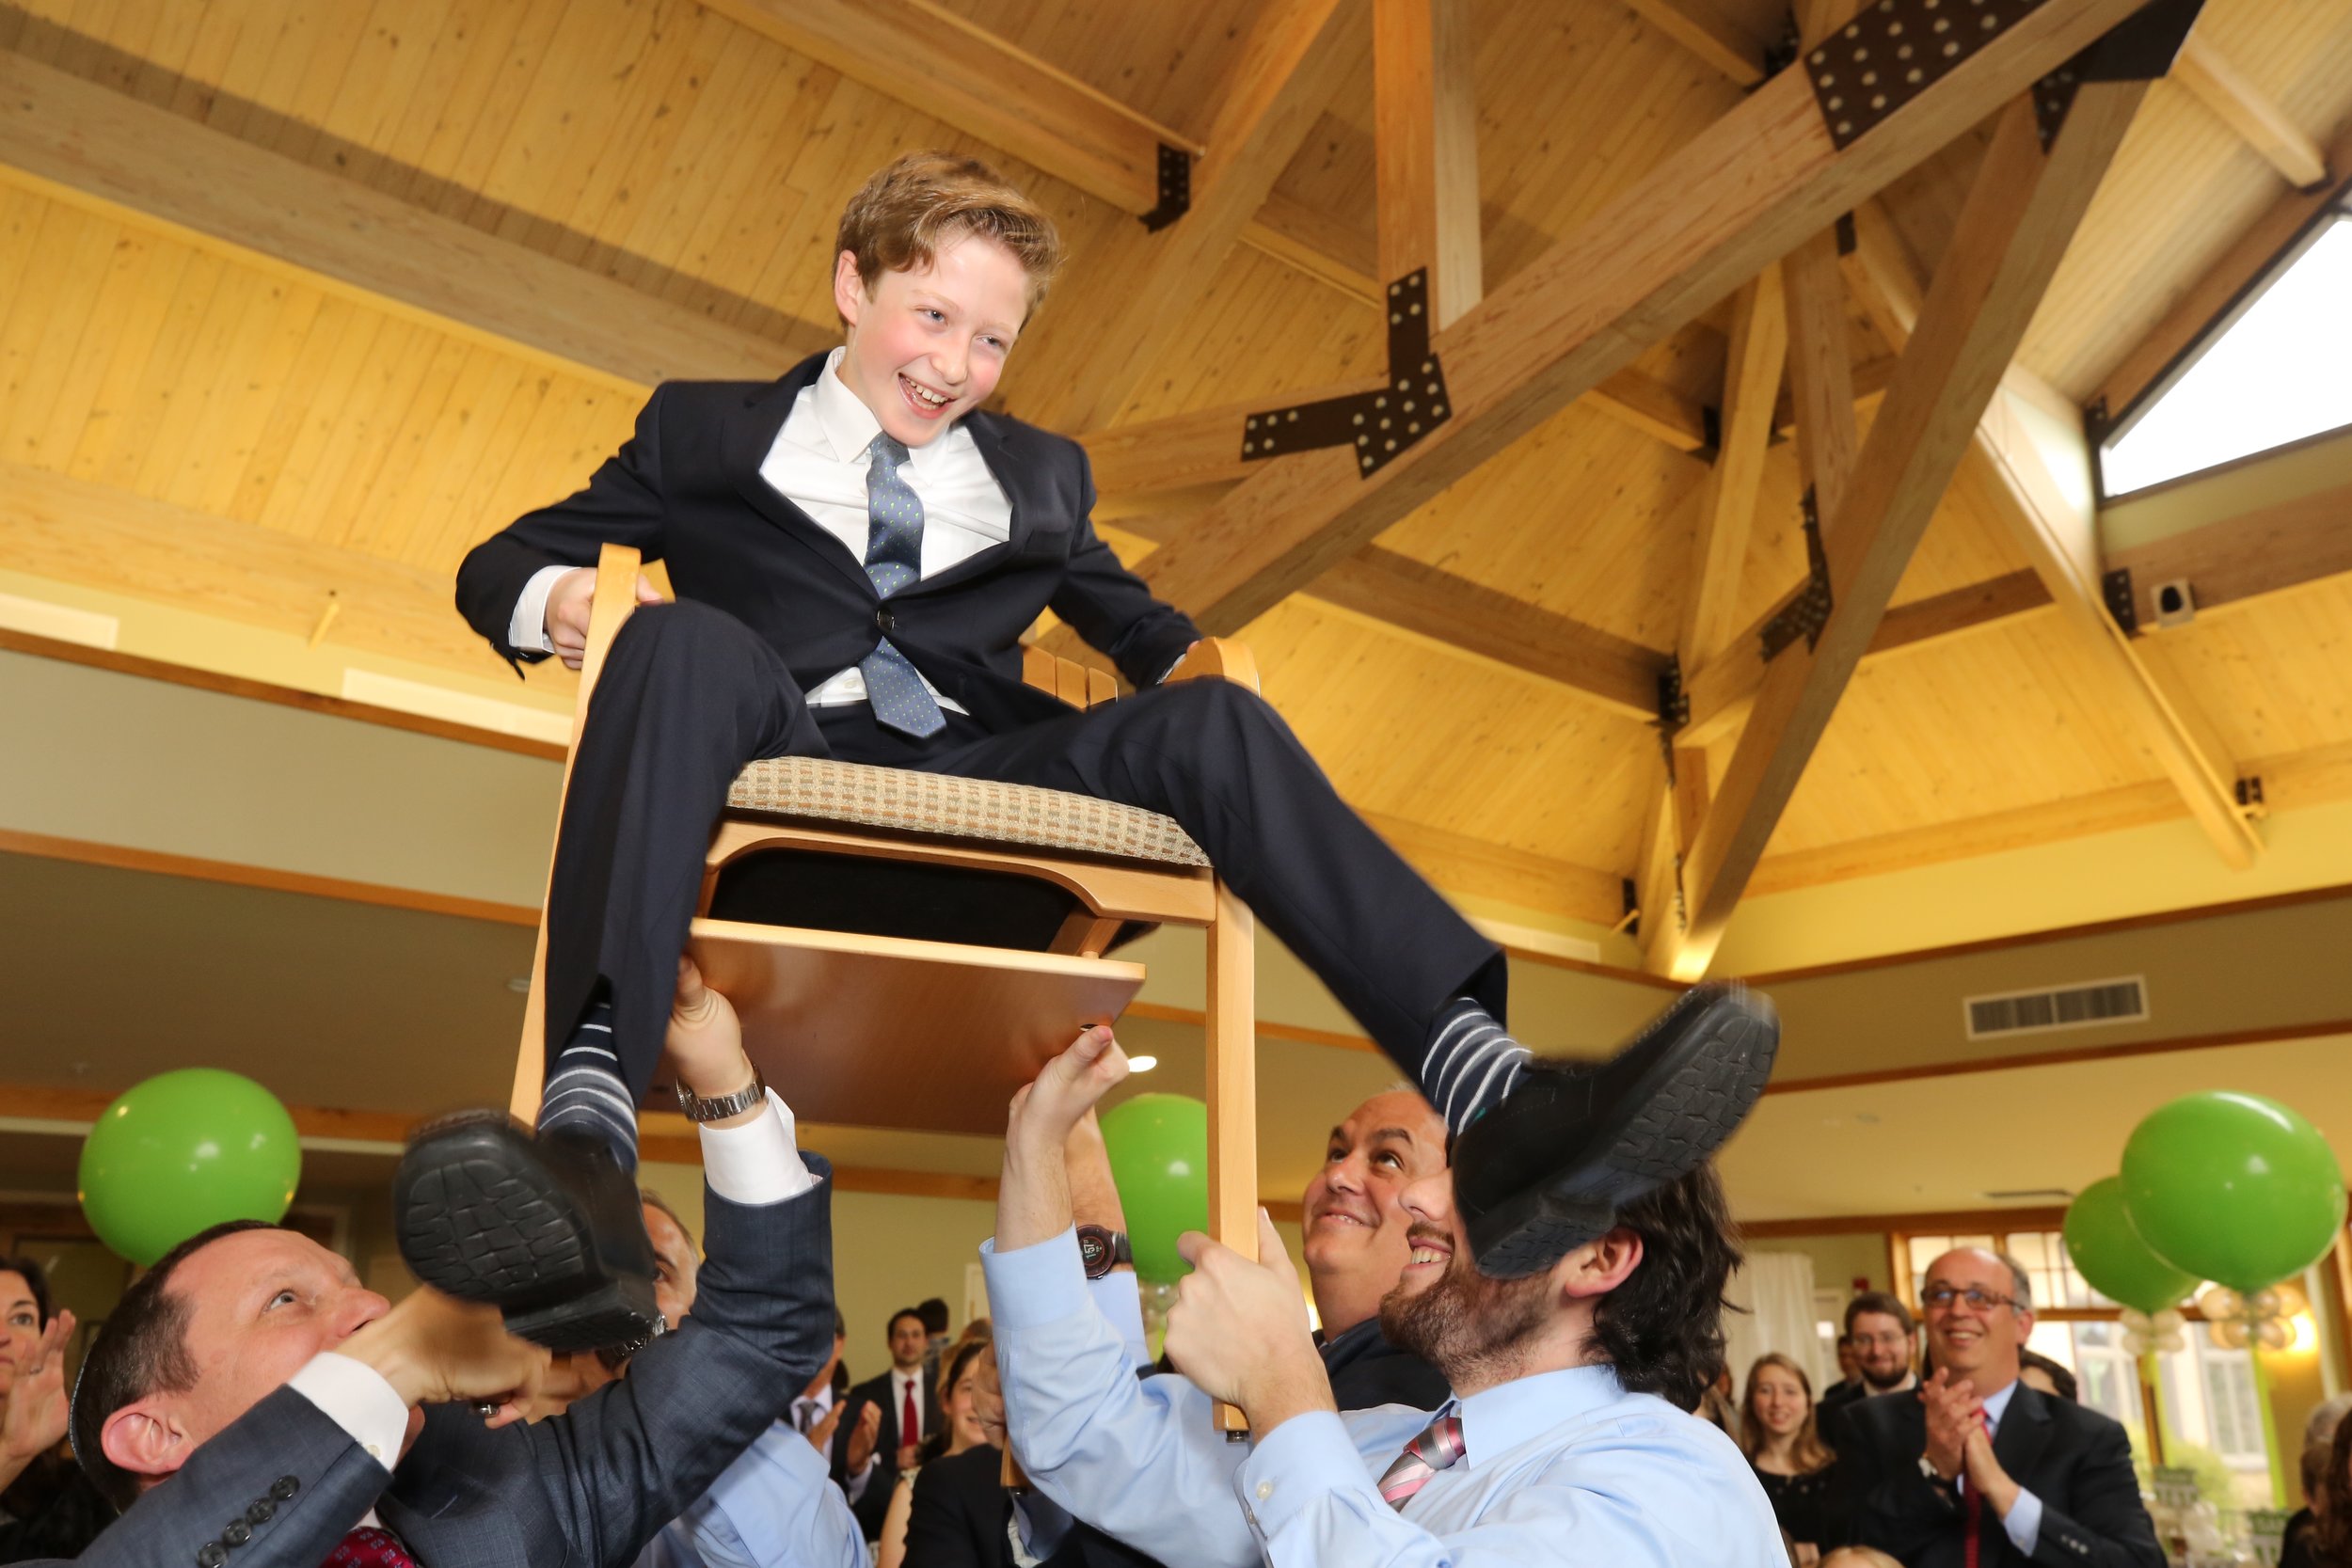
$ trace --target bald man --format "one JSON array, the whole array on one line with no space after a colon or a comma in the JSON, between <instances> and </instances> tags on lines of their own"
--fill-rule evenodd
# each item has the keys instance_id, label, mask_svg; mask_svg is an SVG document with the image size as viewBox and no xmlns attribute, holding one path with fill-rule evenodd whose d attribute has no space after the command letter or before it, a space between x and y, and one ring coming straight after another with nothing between
<instances>
[{"instance_id":1,"label":"bald man","mask_svg":"<svg viewBox=\"0 0 2352 1568\"><path fill-rule=\"evenodd\" d=\"M1379 1324L1380 1299L1395 1287L1409 1258L1409 1217L1400 1206L1400 1196L1409 1183L1446 1169L1447 1132L1443 1121L1417 1091L1403 1086L1369 1098L1330 1132L1324 1164L1307 1186L1302 1205L1303 1257L1321 1325L1318 1344L1341 1409L1399 1403L1433 1410L1451 1395L1444 1377L1425 1361L1387 1342Z\"/></svg>"}]
</instances>

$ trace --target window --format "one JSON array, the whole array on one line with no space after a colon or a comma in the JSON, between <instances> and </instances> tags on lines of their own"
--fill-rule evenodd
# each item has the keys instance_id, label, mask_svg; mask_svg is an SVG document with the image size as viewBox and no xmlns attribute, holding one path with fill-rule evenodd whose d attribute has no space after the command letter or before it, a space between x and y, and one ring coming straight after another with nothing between
<instances>
[{"instance_id":1,"label":"window","mask_svg":"<svg viewBox=\"0 0 2352 1568\"><path fill-rule=\"evenodd\" d=\"M2137 409L2127 411L2099 451L2103 492L2113 498L2352 423L2352 379L2344 370L2352 360L2352 218L2339 212L2324 219L2289 250L2246 304L2217 325L2185 368L2159 381Z\"/></svg>"}]
</instances>

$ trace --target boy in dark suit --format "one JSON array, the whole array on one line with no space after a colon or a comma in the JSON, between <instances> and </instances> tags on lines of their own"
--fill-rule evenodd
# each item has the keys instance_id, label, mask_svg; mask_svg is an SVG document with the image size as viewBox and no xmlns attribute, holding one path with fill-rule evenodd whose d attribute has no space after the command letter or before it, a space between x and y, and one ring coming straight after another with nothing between
<instances>
[{"instance_id":1,"label":"boy in dark suit","mask_svg":"<svg viewBox=\"0 0 2352 1568\"><path fill-rule=\"evenodd\" d=\"M504 1308L516 1331L562 1348L650 1332L652 1314L633 1187L634 1106L650 1081L675 963L693 911L707 836L736 772L756 757L816 755L1089 793L1174 816L1273 933L1306 961L1448 1118L1480 1259L1504 1271L1537 1270L1609 1224L1613 1204L1703 1160L1759 1093L1777 1032L1761 1002L1719 988L1693 992L1609 1068L1539 1066L1503 1031L1503 958L1344 804L1279 717L1252 693L1220 681L1161 684L1199 639L1198 627L1125 569L1089 526L1093 491L1083 448L983 408L1060 257L1051 220L982 164L945 154L911 154L874 175L843 213L834 286L846 342L771 385L670 383L656 389L628 442L572 498L525 516L474 548L460 568L457 601L469 621L509 660L580 657L597 548L614 541L666 561L679 602L661 605L649 586L612 650L575 760L550 886L547 988L548 1069L534 1186L571 1195L527 1248L500 1245L513 1220L429 1143L412 1149L400 1188L403 1250L421 1278ZM1020 682L1021 635L1048 607L1120 667L1137 695L1082 715Z\"/></svg>"}]
</instances>

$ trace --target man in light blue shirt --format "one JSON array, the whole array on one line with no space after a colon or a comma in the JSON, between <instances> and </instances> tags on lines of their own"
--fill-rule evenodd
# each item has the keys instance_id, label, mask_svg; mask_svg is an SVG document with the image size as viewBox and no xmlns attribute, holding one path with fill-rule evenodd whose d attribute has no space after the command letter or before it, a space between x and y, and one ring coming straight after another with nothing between
<instances>
[{"instance_id":1,"label":"man in light blue shirt","mask_svg":"<svg viewBox=\"0 0 2352 1568\"><path fill-rule=\"evenodd\" d=\"M1384 1332L1445 1372L1458 1398L1438 1416L1395 1405L1339 1414L1307 1330L1298 1278L1262 1213L1257 1262L1195 1234L1184 1243L1194 1268L1169 1318L1167 1351L1185 1375L1136 1380L1119 1335L1089 1296L1073 1230L1063 1142L1079 1117L1127 1072L1123 1053L1098 1029L1053 1062L1012 1105L995 1240L983 1250L1012 1446L1031 1482L1058 1505L1175 1568L1225 1568L1263 1560L1280 1565L1590 1564L1601 1568L1780 1568L1788 1561L1769 1503L1735 1446L1686 1412L1722 1358L1721 1290L1737 1259L1718 1181L1708 1166L1621 1208L1614 1226L1533 1277L1503 1282L1478 1275L1463 1242L1444 1173L1407 1188L1412 1261L1381 1309ZM1211 1424L1216 1399L1242 1408L1255 1441L1229 1443Z\"/></svg>"}]
</instances>

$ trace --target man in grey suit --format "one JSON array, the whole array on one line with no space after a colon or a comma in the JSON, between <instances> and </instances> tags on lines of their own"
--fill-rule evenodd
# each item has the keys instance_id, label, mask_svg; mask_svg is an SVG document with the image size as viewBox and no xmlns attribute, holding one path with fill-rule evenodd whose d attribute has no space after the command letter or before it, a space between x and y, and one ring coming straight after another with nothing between
<instances>
[{"instance_id":1,"label":"man in grey suit","mask_svg":"<svg viewBox=\"0 0 2352 1568\"><path fill-rule=\"evenodd\" d=\"M124 1513L79 1560L86 1564L283 1565L287 1568L526 1568L534 1564L624 1565L699 1497L827 1360L833 1319L828 1166L794 1149L791 1114L773 1094L703 1127L707 1253L691 1318L639 1353L628 1378L580 1400L564 1415L525 1425L512 1395L544 1376L548 1353L505 1334L497 1311L420 1290L394 1307L361 1285L344 1259L292 1231L246 1223L216 1227L181 1245L133 1287L93 1347L75 1395L72 1429L77 1456ZM697 1096L723 1100L755 1080L727 1008L713 1007L690 974L669 1036L672 1063ZM501 1121L483 1135L520 1137Z\"/></svg>"}]
</instances>

